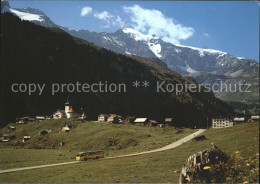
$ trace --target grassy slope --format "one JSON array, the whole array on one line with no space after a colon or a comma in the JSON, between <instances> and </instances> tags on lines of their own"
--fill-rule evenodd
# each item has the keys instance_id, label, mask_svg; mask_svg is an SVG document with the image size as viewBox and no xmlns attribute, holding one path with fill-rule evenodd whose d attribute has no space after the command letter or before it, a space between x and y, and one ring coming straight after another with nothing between
<instances>
[{"instance_id":1,"label":"grassy slope","mask_svg":"<svg viewBox=\"0 0 260 184\"><path fill-rule=\"evenodd\" d=\"M77 152L100 149L105 150L105 156L110 156L134 153L158 148L162 147L190 134L196 130L182 129L182 133L177 133L178 129L171 127L162 128L156 127L141 127L133 125L112 124L96 122L90 122L76 123L71 120L64 119L62 120L48 120L38 123L33 122L21 125L14 124L17 128L16 133L17 138L9 143L0 143L0 154L4 156L0 156L0 169L4 169L53 163L74 160ZM74 126L69 133L59 133L61 128L67 123L71 122ZM24 143L20 143L20 145L13 146L14 141L21 140L22 135L30 135L32 139ZM52 130L50 134L43 136L39 136L37 132L43 129ZM109 145L111 138L118 142L118 144L121 148L116 151L113 145ZM65 141L65 146L58 146L61 141ZM3 128L0 133L5 133L7 128ZM50 149L51 144L54 144L56 149ZM34 149L36 148L44 148L42 149ZM9 159L11 155L13 159Z\"/></svg>"},{"instance_id":2,"label":"grassy slope","mask_svg":"<svg viewBox=\"0 0 260 184\"><path fill-rule=\"evenodd\" d=\"M203 134L208 138L205 141L193 143L191 141L177 148L163 152L155 153L133 157L108 160L98 160L83 162L73 165L48 168L26 171L22 171L18 173L11 173L1 174L0 177L1 181L6 182L111 182L151 182L156 183L177 182L179 176L178 172L187 158L192 154L206 148L211 147L210 143L213 142L221 149L229 154L233 154L236 149L240 151L242 156L246 158L254 157L259 151L259 135L258 131L259 127L259 123L248 123L225 129L213 130L209 130Z\"/></svg>"}]
</instances>

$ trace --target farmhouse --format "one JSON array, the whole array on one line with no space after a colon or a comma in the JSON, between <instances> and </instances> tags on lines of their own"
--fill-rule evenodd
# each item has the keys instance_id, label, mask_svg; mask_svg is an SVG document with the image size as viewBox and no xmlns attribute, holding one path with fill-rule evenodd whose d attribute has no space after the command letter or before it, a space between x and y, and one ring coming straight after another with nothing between
<instances>
[{"instance_id":1,"label":"farmhouse","mask_svg":"<svg viewBox=\"0 0 260 184\"><path fill-rule=\"evenodd\" d=\"M237 124L245 122L245 118L243 117L235 117L234 119L234 123Z\"/></svg>"},{"instance_id":2,"label":"farmhouse","mask_svg":"<svg viewBox=\"0 0 260 184\"><path fill-rule=\"evenodd\" d=\"M8 126L8 130L9 132L12 131L16 130L16 127L12 126Z\"/></svg>"},{"instance_id":3,"label":"farmhouse","mask_svg":"<svg viewBox=\"0 0 260 184\"><path fill-rule=\"evenodd\" d=\"M16 137L14 136L16 135L11 135L10 137L10 135L5 133L6 134L3 134L0 140L0 142L8 142Z\"/></svg>"},{"instance_id":4,"label":"farmhouse","mask_svg":"<svg viewBox=\"0 0 260 184\"><path fill-rule=\"evenodd\" d=\"M214 118L216 119L212 119L212 128L223 128L230 127L234 125L233 122L234 121L231 121L227 118Z\"/></svg>"},{"instance_id":5,"label":"farmhouse","mask_svg":"<svg viewBox=\"0 0 260 184\"><path fill-rule=\"evenodd\" d=\"M58 109L53 115L53 119L57 119L66 118L65 110L60 110Z\"/></svg>"},{"instance_id":6,"label":"farmhouse","mask_svg":"<svg viewBox=\"0 0 260 184\"><path fill-rule=\"evenodd\" d=\"M255 116L251 116L251 120L254 121L259 121L259 115L253 115Z\"/></svg>"},{"instance_id":7,"label":"farmhouse","mask_svg":"<svg viewBox=\"0 0 260 184\"><path fill-rule=\"evenodd\" d=\"M108 114L100 114L98 117L98 121L103 122L107 121L107 120L109 116Z\"/></svg>"},{"instance_id":8,"label":"farmhouse","mask_svg":"<svg viewBox=\"0 0 260 184\"><path fill-rule=\"evenodd\" d=\"M45 120L45 117L41 116L36 116L36 120L38 121L42 121Z\"/></svg>"},{"instance_id":9,"label":"farmhouse","mask_svg":"<svg viewBox=\"0 0 260 184\"><path fill-rule=\"evenodd\" d=\"M114 114L110 114L110 115L107 120L107 122L112 123L117 123L122 122L122 116Z\"/></svg>"},{"instance_id":10,"label":"farmhouse","mask_svg":"<svg viewBox=\"0 0 260 184\"><path fill-rule=\"evenodd\" d=\"M143 125L147 124L148 120L148 118L135 118L137 119L133 122L138 125Z\"/></svg>"},{"instance_id":11,"label":"farmhouse","mask_svg":"<svg viewBox=\"0 0 260 184\"><path fill-rule=\"evenodd\" d=\"M173 118L165 118L165 122L164 120L165 125L171 125L172 127L173 123Z\"/></svg>"},{"instance_id":12,"label":"farmhouse","mask_svg":"<svg viewBox=\"0 0 260 184\"><path fill-rule=\"evenodd\" d=\"M27 123L29 121L29 117L21 117L23 118L18 118L16 123L21 124Z\"/></svg>"}]
</instances>

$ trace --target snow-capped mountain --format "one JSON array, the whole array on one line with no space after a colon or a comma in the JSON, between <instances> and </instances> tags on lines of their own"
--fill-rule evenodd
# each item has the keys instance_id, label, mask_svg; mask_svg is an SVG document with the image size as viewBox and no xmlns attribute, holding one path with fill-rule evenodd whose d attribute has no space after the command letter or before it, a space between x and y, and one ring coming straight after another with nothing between
<instances>
[{"instance_id":1,"label":"snow-capped mountain","mask_svg":"<svg viewBox=\"0 0 260 184\"><path fill-rule=\"evenodd\" d=\"M111 33L102 32L104 33L91 32L87 30L70 30L67 28L62 27L52 22L51 19L40 10L27 7L22 9L12 8L9 5L8 1L2 1L1 12L9 12L19 17L23 20L27 20L39 25L47 27L59 27L73 36L77 37L118 53L126 55L134 55L149 58L158 58L166 64L168 68L180 74L194 77L199 83L212 85L220 80L226 84L234 84L240 82L253 84L253 94L249 93L241 95L233 96L240 93L216 93L216 96L226 101L233 101L245 103L258 103L259 97L258 85L259 81L259 63L253 60L234 56L226 52L205 48L199 48L188 46L178 45L163 41L155 35L147 35L131 28L127 28Z\"/></svg>"},{"instance_id":2,"label":"snow-capped mountain","mask_svg":"<svg viewBox=\"0 0 260 184\"><path fill-rule=\"evenodd\" d=\"M8 1L5 1L1 0L1 13L8 12L13 14L17 16L22 20L24 20L32 22L38 25L40 25L46 27L59 27L59 26L52 22L49 17L45 15L42 11L33 8L27 7L21 9L17 8L11 8Z\"/></svg>"},{"instance_id":3,"label":"snow-capped mountain","mask_svg":"<svg viewBox=\"0 0 260 184\"><path fill-rule=\"evenodd\" d=\"M226 52L212 49L200 48L173 44L162 40L155 35L146 35L130 28L124 28L126 29L119 30L113 33L97 33L84 30L67 30L72 35L78 37L110 50L126 55L135 55L148 58L158 58L165 63L166 63L168 68L180 74L190 76L196 79L200 83L209 85L213 87L214 84L222 83L233 87L238 85L240 83L246 83L251 85L250 90L253 92L247 93L237 93L221 91L219 92L215 92L215 96L223 100L231 103L236 108L243 112L246 110L256 113L259 108L259 90L258 92L259 84L259 63L253 60L234 56ZM221 90L218 86L214 90Z\"/></svg>"},{"instance_id":4,"label":"snow-capped mountain","mask_svg":"<svg viewBox=\"0 0 260 184\"><path fill-rule=\"evenodd\" d=\"M70 30L60 26L51 21L51 19L38 9L27 7L20 9L10 7L8 1L1 0L2 5L1 8L1 12L9 12L19 17L23 20L27 20L39 25L47 27L57 27L61 28L72 35L91 42L97 45L116 52L127 55L135 55L150 58L158 58L167 64L168 68L183 75L188 75L193 77L200 76L201 74L205 75L205 73L223 75L231 77L245 76L250 75L254 72L258 72L259 67L259 63L249 59L233 56L226 52L219 51L219 50L199 48L173 44L162 40L155 35L146 35L136 30L129 28L122 29L112 33L105 33L107 32L100 33L92 32L85 30Z\"/></svg>"},{"instance_id":5,"label":"snow-capped mountain","mask_svg":"<svg viewBox=\"0 0 260 184\"><path fill-rule=\"evenodd\" d=\"M160 39L155 35L146 35L130 28L125 28L125 29L116 31L115 33L97 33L84 30L79 30L77 31L73 30L67 31L72 35L94 43L100 46L125 55L136 55L144 57L157 57L167 64L169 68L183 75L187 75L195 77L205 73L226 75L227 76L236 77L239 75L251 75L252 70L258 71L259 64L253 60L238 58L229 54L229 53L211 49L206 49L173 44ZM247 72L248 68L251 68L249 73ZM239 70L244 69L238 73L237 70ZM242 67L246 65L246 68Z\"/></svg>"}]
</instances>

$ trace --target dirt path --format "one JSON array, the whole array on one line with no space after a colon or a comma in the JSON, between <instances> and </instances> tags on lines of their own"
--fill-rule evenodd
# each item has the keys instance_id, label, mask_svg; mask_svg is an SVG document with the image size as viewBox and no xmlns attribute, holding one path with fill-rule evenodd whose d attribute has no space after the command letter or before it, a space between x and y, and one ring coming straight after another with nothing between
<instances>
[{"instance_id":1,"label":"dirt path","mask_svg":"<svg viewBox=\"0 0 260 184\"><path fill-rule=\"evenodd\" d=\"M127 157L136 156L146 154L163 151L175 148L190 140L196 136L206 131L205 129L201 129L197 131L196 132L189 135L173 143L161 148L153 150L136 153L125 155L116 156L112 157L107 157L103 159L110 159ZM57 166L73 164L78 163L82 163L79 161L71 161L73 162L68 162L52 164L43 165L27 167L10 169L4 170L0 170L0 174L5 173L19 171L34 169L50 167Z\"/></svg>"}]
</instances>

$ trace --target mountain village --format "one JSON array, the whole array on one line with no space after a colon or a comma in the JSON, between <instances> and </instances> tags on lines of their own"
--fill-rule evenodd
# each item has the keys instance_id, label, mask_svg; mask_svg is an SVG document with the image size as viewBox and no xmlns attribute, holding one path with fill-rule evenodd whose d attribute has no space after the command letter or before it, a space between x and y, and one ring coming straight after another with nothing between
<instances>
[{"instance_id":1,"label":"mountain village","mask_svg":"<svg viewBox=\"0 0 260 184\"><path fill-rule=\"evenodd\" d=\"M175 126L173 117L165 117L164 122L159 122L156 120L150 119L146 117L134 117L128 116L124 117L120 115L114 114L108 114L102 113L98 115L97 120L91 120L94 122L100 122L118 124L133 124L139 126L158 127L163 128L166 126ZM36 117L29 116L17 118L16 124L24 124L30 122L34 122L39 123L44 120L53 119L59 120L60 119L70 119L74 122L83 122L87 120L87 116L84 111L80 112L75 112L72 106L68 100L65 104L64 110L59 109L54 112L51 116L34 116ZM259 116L255 115L248 119L244 117L224 118L213 118L211 122L211 128L215 129L222 128L226 128L234 126L238 124L252 122L259 121ZM1 137L0 142L8 142L16 137L7 133L4 134L0 135ZM67 125L62 126L60 132L65 133L69 132L73 125L69 124L65 124ZM37 134L42 135L47 134L51 132L50 130L42 130ZM25 142L32 137L29 135L24 135L21 142ZM8 133L16 130L16 126L8 126Z\"/></svg>"}]
</instances>

